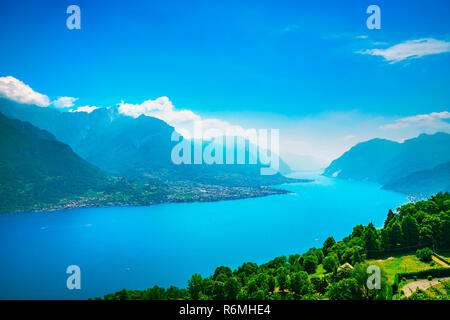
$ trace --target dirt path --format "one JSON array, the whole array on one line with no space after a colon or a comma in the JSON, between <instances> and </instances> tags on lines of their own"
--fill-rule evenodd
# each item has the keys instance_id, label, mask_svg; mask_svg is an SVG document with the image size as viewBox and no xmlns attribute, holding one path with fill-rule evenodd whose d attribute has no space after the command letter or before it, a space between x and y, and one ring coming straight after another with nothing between
<instances>
[{"instance_id":1,"label":"dirt path","mask_svg":"<svg viewBox=\"0 0 450 320\"><path fill-rule=\"evenodd\" d=\"M433 255L432 257L433 261L434 261L439 264L445 267L450 268L450 265L443 261L437 257Z\"/></svg>"},{"instance_id":2,"label":"dirt path","mask_svg":"<svg viewBox=\"0 0 450 320\"><path fill-rule=\"evenodd\" d=\"M404 291L406 297L408 297L418 288L425 290L432 286L439 284L440 282L444 282L450 280L450 277L445 277L443 278L439 278L433 279L430 281L426 279L412 282L405 285L402 290Z\"/></svg>"}]
</instances>

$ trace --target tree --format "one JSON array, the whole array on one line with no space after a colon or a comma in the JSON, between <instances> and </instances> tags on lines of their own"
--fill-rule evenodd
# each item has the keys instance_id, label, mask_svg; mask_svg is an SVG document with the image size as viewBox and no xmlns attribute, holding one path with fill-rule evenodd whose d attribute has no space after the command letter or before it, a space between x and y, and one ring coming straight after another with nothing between
<instances>
[{"instance_id":1,"label":"tree","mask_svg":"<svg viewBox=\"0 0 450 320\"><path fill-rule=\"evenodd\" d=\"M322 249L325 256L327 256L330 250L336 243L335 239L332 237L328 237L325 241Z\"/></svg>"},{"instance_id":2,"label":"tree","mask_svg":"<svg viewBox=\"0 0 450 320\"><path fill-rule=\"evenodd\" d=\"M224 266L220 266L216 268L214 274L212 278L213 280L217 280L217 277L221 274L225 275L226 278L231 277L232 273L231 269L228 267Z\"/></svg>"},{"instance_id":3,"label":"tree","mask_svg":"<svg viewBox=\"0 0 450 320\"><path fill-rule=\"evenodd\" d=\"M292 266L299 262L300 255L298 254L292 254L294 255L290 255L288 259L289 264Z\"/></svg>"},{"instance_id":4,"label":"tree","mask_svg":"<svg viewBox=\"0 0 450 320\"><path fill-rule=\"evenodd\" d=\"M362 237L366 228L364 225L359 224L354 227L352 232L351 237L354 238Z\"/></svg>"},{"instance_id":5,"label":"tree","mask_svg":"<svg viewBox=\"0 0 450 320\"><path fill-rule=\"evenodd\" d=\"M267 282L268 284L268 288L269 292L274 292L276 287L276 279L272 276L268 276Z\"/></svg>"},{"instance_id":6,"label":"tree","mask_svg":"<svg viewBox=\"0 0 450 320\"><path fill-rule=\"evenodd\" d=\"M278 285L281 291L288 288L288 273L286 269L287 268L281 267L277 270L276 274L277 272L276 280L277 278Z\"/></svg>"},{"instance_id":7,"label":"tree","mask_svg":"<svg viewBox=\"0 0 450 320\"><path fill-rule=\"evenodd\" d=\"M388 229L388 235L390 246L391 248L395 248L399 246L402 241L403 237L401 226L399 222L398 221L394 221Z\"/></svg>"},{"instance_id":8,"label":"tree","mask_svg":"<svg viewBox=\"0 0 450 320\"><path fill-rule=\"evenodd\" d=\"M313 291L323 295L324 294L325 294L327 286L328 286L327 278L325 276L321 275L319 276L311 276L310 280L311 286Z\"/></svg>"},{"instance_id":9,"label":"tree","mask_svg":"<svg viewBox=\"0 0 450 320\"><path fill-rule=\"evenodd\" d=\"M429 214L424 218L422 223L423 227L427 227L431 229L433 236L432 246L434 247L438 245L438 237L439 239L441 221L438 215L431 215Z\"/></svg>"},{"instance_id":10,"label":"tree","mask_svg":"<svg viewBox=\"0 0 450 320\"><path fill-rule=\"evenodd\" d=\"M358 300L362 298L362 293L356 279L351 278L347 278L339 281L339 282L332 284L326 295L332 300Z\"/></svg>"},{"instance_id":11,"label":"tree","mask_svg":"<svg viewBox=\"0 0 450 320\"><path fill-rule=\"evenodd\" d=\"M235 300L239 292L241 287L239 282L236 278L232 277L231 277L227 279L224 285L224 291L225 299L231 300Z\"/></svg>"},{"instance_id":12,"label":"tree","mask_svg":"<svg viewBox=\"0 0 450 320\"><path fill-rule=\"evenodd\" d=\"M442 215L441 220L440 231L441 229L440 240L440 245L441 249L449 249L450 247L450 211L446 211L448 212L442 212L441 215Z\"/></svg>"},{"instance_id":13,"label":"tree","mask_svg":"<svg viewBox=\"0 0 450 320\"><path fill-rule=\"evenodd\" d=\"M377 231L374 226L373 223L369 223L369 224L364 232L363 237L365 244L366 253L368 258L372 258L377 256L379 252L379 244L377 238Z\"/></svg>"},{"instance_id":14,"label":"tree","mask_svg":"<svg viewBox=\"0 0 450 320\"><path fill-rule=\"evenodd\" d=\"M417 246L419 243L419 226L417 221L414 217L409 214L403 218L401 226L402 226L403 235L404 243L407 246Z\"/></svg>"},{"instance_id":15,"label":"tree","mask_svg":"<svg viewBox=\"0 0 450 320\"><path fill-rule=\"evenodd\" d=\"M386 219L384 223L384 228L386 228L392 220L396 217L392 210L390 208Z\"/></svg>"},{"instance_id":16,"label":"tree","mask_svg":"<svg viewBox=\"0 0 450 320\"><path fill-rule=\"evenodd\" d=\"M307 294L311 292L311 287L310 282L308 278L308 274L304 271L300 271L291 275L290 284L289 288L290 288L291 293L295 294L295 297L299 298L301 296Z\"/></svg>"},{"instance_id":17,"label":"tree","mask_svg":"<svg viewBox=\"0 0 450 320\"><path fill-rule=\"evenodd\" d=\"M380 237L381 235L381 241L380 245L382 250L387 251L391 248L391 244L389 239L389 235L388 228L386 227L384 227L381 231Z\"/></svg>"},{"instance_id":18,"label":"tree","mask_svg":"<svg viewBox=\"0 0 450 320\"><path fill-rule=\"evenodd\" d=\"M287 262L287 260L286 256L280 256L282 257L277 257L264 265L268 267L268 268L275 269L279 269L277 268L282 267L286 266Z\"/></svg>"},{"instance_id":19,"label":"tree","mask_svg":"<svg viewBox=\"0 0 450 320\"><path fill-rule=\"evenodd\" d=\"M348 247L344 252L342 255L342 263L346 263L347 262L353 265L354 264L353 259L354 251L352 247Z\"/></svg>"},{"instance_id":20,"label":"tree","mask_svg":"<svg viewBox=\"0 0 450 320\"><path fill-rule=\"evenodd\" d=\"M117 296L119 300L130 300L130 295L128 290L124 288L124 289L120 290L122 291L117 292L116 296Z\"/></svg>"},{"instance_id":21,"label":"tree","mask_svg":"<svg viewBox=\"0 0 450 320\"><path fill-rule=\"evenodd\" d=\"M307 273L312 274L316 272L316 269L318 264L318 260L316 256L311 254L312 255L308 255L304 258L304 262L303 264L304 268Z\"/></svg>"},{"instance_id":22,"label":"tree","mask_svg":"<svg viewBox=\"0 0 450 320\"><path fill-rule=\"evenodd\" d=\"M329 254L331 255L326 256L323 261L323 266L325 270L329 273L331 272L335 272L337 269L339 262L336 255L334 254Z\"/></svg>"},{"instance_id":23,"label":"tree","mask_svg":"<svg viewBox=\"0 0 450 320\"><path fill-rule=\"evenodd\" d=\"M318 264L321 264L323 260L324 256L323 250L321 249L315 249L314 252L315 256L316 255L318 262Z\"/></svg>"},{"instance_id":24,"label":"tree","mask_svg":"<svg viewBox=\"0 0 450 320\"><path fill-rule=\"evenodd\" d=\"M420 228L419 237L419 241L421 246L428 245L432 245L434 242L434 235L432 229L428 226L424 226Z\"/></svg>"},{"instance_id":25,"label":"tree","mask_svg":"<svg viewBox=\"0 0 450 320\"><path fill-rule=\"evenodd\" d=\"M202 283L203 281L201 275L194 273L188 283L188 292L192 300L198 300L202 291Z\"/></svg>"},{"instance_id":26,"label":"tree","mask_svg":"<svg viewBox=\"0 0 450 320\"><path fill-rule=\"evenodd\" d=\"M237 274L238 278L241 279L242 284L245 284L250 276L257 273L258 269L258 265L256 263L248 262L247 262L242 265L243 266L238 267Z\"/></svg>"}]
</instances>

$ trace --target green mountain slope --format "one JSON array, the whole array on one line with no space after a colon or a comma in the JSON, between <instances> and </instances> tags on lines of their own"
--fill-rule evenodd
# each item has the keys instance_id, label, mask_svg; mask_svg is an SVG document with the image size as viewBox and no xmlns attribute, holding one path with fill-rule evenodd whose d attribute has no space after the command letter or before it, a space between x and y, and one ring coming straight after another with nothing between
<instances>
[{"instance_id":1,"label":"green mountain slope","mask_svg":"<svg viewBox=\"0 0 450 320\"><path fill-rule=\"evenodd\" d=\"M58 141L49 133L35 127L28 123L10 119L0 113L0 211L6 211L10 208L24 208L37 203L52 203L66 197L73 197L82 194L89 188L95 188L106 181L106 177L99 169L88 163L73 152L69 146Z\"/></svg>"},{"instance_id":2,"label":"green mountain slope","mask_svg":"<svg viewBox=\"0 0 450 320\"><path fill-rule=\"evenodd\" d=\"M379 182L383 178L386 168L389 167L390 161L400 153L399 143L382 139L373 139L356 145L346 152L340 157L332 162L324 171L324 175L331 177L338 177L343 179L360 180L366 180Z\"/></svg>"},{"instance_id":3,"label":"green mountain slope","mask_svg":"<svg viewBox=\"0 0 450 320\"><path fill-rule=\"evenodd\" d=\"M402 143L379 139L370 140L356 145L333 162L324 171L325 176L347 179L372 181L382 184L388 189L393 189L412 194L424 193L426 187L430 190L423 194L428 195L441 190L446 184L436 178L437 171L431 170L437 166L450 161L450 134L440 132L432 135L422 134L416 138L407 140ZM427 185L421 186L413 181L420 178ZM404 184L410 183L409 188ZM440 166L438 170L444 170Z\"/></svg>"}]
</instances>

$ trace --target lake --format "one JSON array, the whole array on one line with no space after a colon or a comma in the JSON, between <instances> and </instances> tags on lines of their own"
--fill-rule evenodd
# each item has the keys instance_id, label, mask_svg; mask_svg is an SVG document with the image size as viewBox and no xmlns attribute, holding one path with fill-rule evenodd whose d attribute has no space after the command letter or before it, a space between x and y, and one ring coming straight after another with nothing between
<instances>
[{"instance_id":1,"label":"lake","mask_svg":"<svg viewBox=\"0 0 450 320\"><path fill-rule=\"evenodd\" d=\"M381 227L389 209L394 209L408 200L405 195L380 189L379 185L367 182L356 182L327 178L315 173L294 173L293 177L317 179L311 183L284 185L292 194L220 202L163 204L145 207L84 208L50 212L0 215L0 299L84 299L103 295L123 289L145 289L154 285L187 287L187 281L194 272L209 277L217 266L225 265L234 268L249 260L261 264L278 256L304 252L311 247L320 247L329 235L339 240L351 233L353 225L373 222L376 227ZM70 265L78 265L81 269L81 290L67 290L66 285L66 268Z\"/></svg>"}]
</instances>

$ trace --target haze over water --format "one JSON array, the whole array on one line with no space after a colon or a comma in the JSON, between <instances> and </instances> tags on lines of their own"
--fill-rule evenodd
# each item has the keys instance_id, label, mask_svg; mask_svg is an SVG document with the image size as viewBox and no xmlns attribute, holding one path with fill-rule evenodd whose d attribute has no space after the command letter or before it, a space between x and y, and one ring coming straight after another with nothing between
<instances>
[{"instance_id":1,"label":"haze over water","mask_svg":"<svg viewBox=\"0 0 450 320\"><path fill-rule=\"evenodd\" d=\"M146 207L85 208L53 212L10 214L0 216L0 299L84 299L103 295L123 289L145 289L154 285L187 287L187 281L194 272L209 277L217 266L224 265L234 269L245 262L264 263L278 256L304 252L311 247L320 247L329 235L339 240L348 235L355 225L373 222L376 227L381 227L389 209L393 209L407 202L405 195L380 189L379 185L367 182L358 182L327 178L314 173L295 173L294 177L316 179L311 183L284 185L292 194L222 202L165 204ZM81 267L81 290L67 290L66 285L66 267L73 264Z\"/></svg>"}]
</instances>

